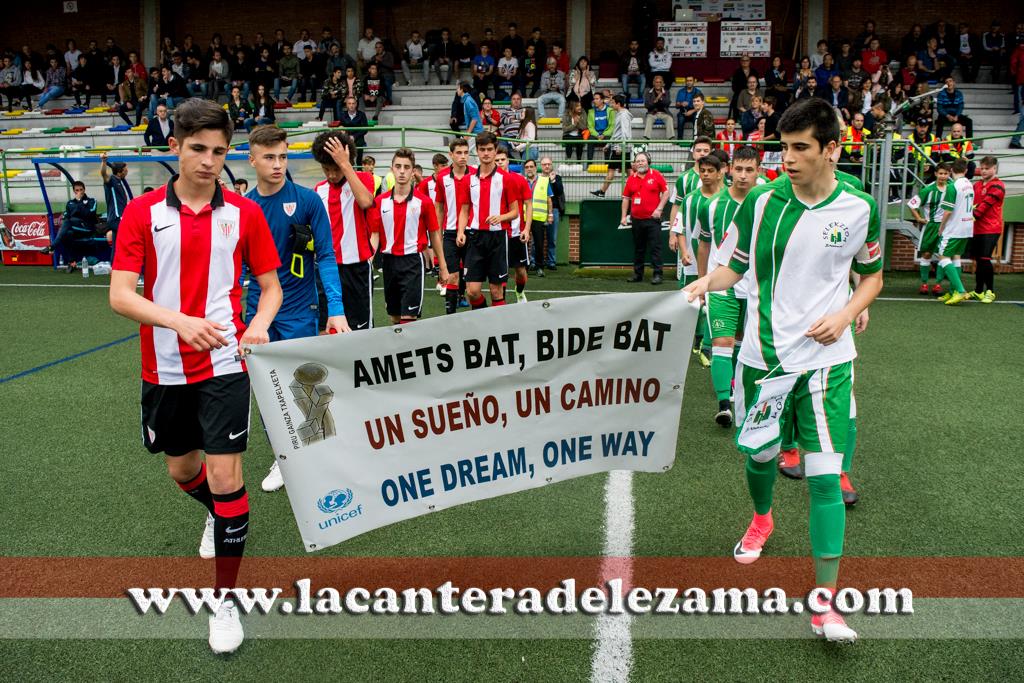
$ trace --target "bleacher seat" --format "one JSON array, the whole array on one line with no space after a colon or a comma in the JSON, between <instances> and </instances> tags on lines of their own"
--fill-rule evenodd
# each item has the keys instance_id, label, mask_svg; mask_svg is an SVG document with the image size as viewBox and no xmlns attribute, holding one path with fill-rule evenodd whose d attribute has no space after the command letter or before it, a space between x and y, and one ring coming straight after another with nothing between
<instances>
[{"instance_id":1,"label":"bleacher seat","mask_svg":"<svg viewBox=\"0 0 1024 683\"><path fill-rule=\"evenodd\" d=\"M561 124L561 120L557 117L542 117L538 119L538 125L545 126L556 126Z\"/></svg>"},{"instance_id":2,"label":"bleacher seat","mask_svg":"<svg viewBox=\"0 0 1024 683\"><path fill-rule=\"evenodd\" d=\"M588 173L595 174L603 174L607 173L608 169L608 165L603 163L592 163L586 169Z\"/></svg>"}]
</instances>

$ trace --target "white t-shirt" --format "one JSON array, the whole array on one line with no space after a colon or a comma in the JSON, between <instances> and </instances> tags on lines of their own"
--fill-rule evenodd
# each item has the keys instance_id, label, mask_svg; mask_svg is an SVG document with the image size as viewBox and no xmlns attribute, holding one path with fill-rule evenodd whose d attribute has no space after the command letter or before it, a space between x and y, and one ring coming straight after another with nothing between
<instances>
[{"instance_id":1,"label":"white t-shirt","mask_svg":"<svg viewBox=\"0 0 1024 683\"><path fill-rule=\"evenodd\" d=\"M513 56L509 58L502 57L498 62L497 67L499 75L506 78L511 78L518 69L519 64L517 58Z\"/></svg>"},{"instance_id":2,"label":"white t-shirt","mask_svg":"<svg viewBox=\"0 0 1024 683\"><path fill-rule=\"evenodd\" d=\"M409 39L406 44L406 48L408 53L409 59L420 63L423 59L424 53L424 43L422 42L416 43Z\"/></svg>"},{"instance_id":3,"label":"white t-shirt","mask_svg":"<svg viewBox=\"0 0 1024 683\"><path fill-rule=\"evenodd\" d=\"M376 52L375 48L376 44L380 42L380 38L374 37L370 39L363 38L358 41L357 47L357 51L360 57L365 61L369 61L375 56Z\"/></svg>"},{"instance_id":4,"label":"white t-shirt","mask_svg":"<svg viewBox=\"0 0 1024 683\"><path fill-rule=\"evenodd\" d=\"M955 193L955 200L952 207L945 203L942 208L950 210L952 214L943 231L943 235L950 238L969 238L973 236L974 222L973 212L974 198L974 190L971 181L964 177L960 177L953 182Z\"/></svg>"}]
</instances>

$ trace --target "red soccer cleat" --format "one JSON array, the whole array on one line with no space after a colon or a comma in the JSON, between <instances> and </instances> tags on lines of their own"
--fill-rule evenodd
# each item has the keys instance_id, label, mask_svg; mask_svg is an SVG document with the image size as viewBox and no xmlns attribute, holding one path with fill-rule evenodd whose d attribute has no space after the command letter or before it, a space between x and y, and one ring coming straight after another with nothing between
<instances>
[{"instance_id":1,"label":"red soccer cleat","mask_svg":"<svg viewBox=\"0 0 1024 683\"><path fill-rule=\"evenodd\" d=\"M797 448L780 451L779 462L779 471L788 478L798 480L804 478L803 470L800 459L799 452Z\"/></svg>"},{"instance_id":2,"label":"red soccer cleat","mask_svg":"<svg viewBox=\"0 0 1024 683\"><path fill-rule=\"evenodd\" d=\"M843 503L848 507L852 507L859 501L859 495L850 481L848 473L842 472L840 476L840 481Z\"/></svg>"},{"instance_id":3,"label":"red soccer cleat","mask_svg":"<svg viewBox=\"0 0 1024 683\"><path fill-rule=\"evenodd\" d=\"M938 284L932 285L931 291L932 295L936 296L940 296L943 292L942 287Z\"/></svg>"},{"instance_id":4,"label":"red soccer cleat","mask_svg":"<svg viewBox=\"0 0 1024 683\"><path fill-rule=\"evenodd\" d=\"M929 295L930 291L929 285L926 283L922 283L918 291L919 295Z\"/></svg>"}]
</instances>

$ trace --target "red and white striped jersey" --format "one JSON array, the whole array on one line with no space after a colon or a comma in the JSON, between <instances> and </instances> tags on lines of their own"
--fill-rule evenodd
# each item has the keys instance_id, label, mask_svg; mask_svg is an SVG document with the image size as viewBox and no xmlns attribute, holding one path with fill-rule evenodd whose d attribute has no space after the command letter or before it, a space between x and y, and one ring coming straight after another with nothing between
<instances>
[{"instance_id":1,"label":"red and white striped jersey","mask_svg":"<svg viewBox=\"0 0 1024 683\"><path fill-rule=\"evenodd\" d=\"M369 229L367 224L366 211L358 206L350 186L345 182L339 185L333 185L325 179L316 185L315 190L323 202L330 218L335 254L339 264L352 264L370 260L374 255L369 239ZM364 172L356 172L359 179L373 196L374 190L374 180L372 174Z\"/></svg>"},{"instance_id":2,"label":"red and white striped jersey","mask_svg":"<svg viewBox=\"0 0 1024 683\"><path fill-rule=\"evenodd\" d=\"M432 202L437 203L437 197L440 186L433 174L425 178L416 186L416 190L430 198Z\"/></svg>"},{"instance_id":3,"label":"red and white striped jersey","mask_svg":"<svg viewBox=\"0 0 1024 683\"><path fill-rule=\"evenodd\" d=\"M519 210L518 214L510 223L510 231L509 233L511 237L519 237L522 231L522 228L525 223L525 212L526 202L532 199L532 191L525 177L516 173L508 172L507 179L515 185L516 198L519 202Z\"/></svg>"},{"instance_id":4,"label":"red and white striped jersey","mask_svg":"<svg viewBox=\"0 0 1024 683\"><path fill-rule=\"evenodd\" d=\"M442 188L438 192L435 200L442 208L444 231L457 231L459 213L462 207L469 204L469 187L470 177L476 173L476 167L469 166L461 178L456 179L452 172L452 166L441 170L439 182Z\"/></svg>"},{"instance_id":5,"label":"red and white striped jersey","mask_svg":"<svg viewBox=\"0 0 1024 683\"><path fill-rule=\"evenodd\" d=\"M469 187L470 199L470 214L467 229L486 231L511 230L511 222L507 221L491 226L487 221L488 217L508 213L512 204L518 200L518 191L514 180L509 180L509 174L498 167L489 174L483 177L478 169L470 177Z\"/></svg>"},{"instance_id":6,"label":"red and white striped jersey","mask_svg":"<svg viewBox=\"0 0 1024 683\"><path fill-rule=\"evenodd\" d=\"M210 203L197 213L181 203L173 189L174 176L168 184L133 200L126 207L119 227L114 269L145 274L144 297L162 307L222 324L228 328L220 333L235 344L205 352L195 351L171 329L142 324L140 328L143 380L153 384L176 385L196 383L213 377L245 371L244 363L237 360L238 342L246 329L241 318L241 278L243 261L256 276L277 269L280 263L275 243L262 211L255 202L217 187Z\"/></svg>"},{"instance_id":7,"label":"red and white striped jersey","mask_svg":"<svg viewBox=\"0 0 1024 683\"><path fill-rule=\"evenodd\" d=\"M371 210L370 219L371 229L381 234L380 248L382 253L400 256L419 253L425 250L428 239L428 231L440 231L433 203L425 194L415 190L402 201L396 201L391 190L377 197L375 208Z\"/></svg>"}]
</instances>

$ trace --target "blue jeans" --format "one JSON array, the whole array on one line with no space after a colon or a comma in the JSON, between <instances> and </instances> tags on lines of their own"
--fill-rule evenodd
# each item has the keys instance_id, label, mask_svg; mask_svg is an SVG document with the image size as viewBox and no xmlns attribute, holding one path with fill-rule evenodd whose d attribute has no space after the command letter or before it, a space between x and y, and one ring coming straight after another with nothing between
<instances>
[{"instance_id":1,"label":"blue jeans","mask_svg":"<svg viewBox=\"0 0 1024 683\"><path fill-rule=\"evenodd\" d=\"M552 209L553 219L551 223L545 224L546 234L546 257L544 263L545 267L555 267L556 263L557 239L558 229L560 217L558 208ZM536 263L539 267L542 262L538 259Z\"/></svg>"},{"instance_id":2,"label":"blue jeans","mask_svg":"<svg viewBox=\"0 0 1024 683\"><path fill-rule=\"evenodd\" d=\"M639 75L633 76L622 74L621 79L622 89L628 98L630 97L629 84L631 82L637 82L639 86L638 97L643 97L646 87L646 78L645 74L641 73Z\"/></svg>"},{"instance_id":3,"label":"blue jeans","mask_svg":"<svg viewBox=\"0 0 1024 683\"><path fill-rule=\"evenodd\" d=\"M290 102L295 96L299 83L298 79L291 79L289 87L288 94L286 99ZM274 96L275 100L280 101L280 96L282 84L282 78L276 78L274 82Z\"/></svg>"},{"instance_id":4,"label":"blue jeans","mask_svg":"<svg viewBox=\"0 0 1024 683\"><path fill-rule=\"evenodd\" d=\"M557 116L560 118L564 115L566 107L566 98L561 92L547 92L539 96L537 100L537 113L539 117L546 117L546 104L553 103L557 106L558 112Z\"/></svg>"},{"instance_id":5,"label":"blue jeans","mask_svg":"<svg viewBox=\"0 0 1024 683\"><path fill-rule=\"evenodd\" d=\"M273 120L268 117L250 117L243 122L247 133L251 133L255 126L273 123Z\"/></svg>"},{"instance_id":6,"label":"blue jeans","mask_svg":"<svg viewBox=\"0 0 1024 683\"><path fill-rule=\"evenodd\" d=\"M189 82L187 86L190 93L193 97L200 97L205 99L207 97L208 87L206 82Z\"/></svg>"},{"instance_id":7,"label":"blue jeans","mask_svg":"<svg viewBox=\"0 0 1024 683\"><path fill-rule=\"evenodd\" d=\"M60 96L65 92L65 88L61 86L50 86L45 88L40 97L38 104L39 108L42 108L50 100Z\"/></svg>"},{"instance_id":8,"label":"blue jeans","mask_svg":"<svg viewBox=\"0 0 1024 683\"><path fill-rule=\"evenodd\" d=\"M172 97L161 98L151 95L149 105L149 117L152 118L156 115L156 109L158 105L162 103L166 105L169 109L173 109L181 100L181 98L176 99Z\"/></svg>"},{"instance_id":9,"label":"blue jeans","mask_svg":"<svg viewBox=\"0 0 1024 683\"><path fill-rule=\"evenodd\" d=\"M1015 131L1016 135L1011 138L1010 144L1016 147L1021 145L1021 138L1024 133L1024 108L1021 108L1018 114L1018 123ZM1024 87L1018 89L1024 91Z\"/></svg>"}]
</instances>

